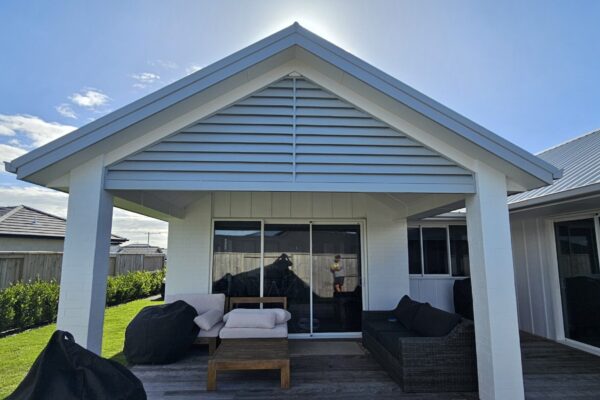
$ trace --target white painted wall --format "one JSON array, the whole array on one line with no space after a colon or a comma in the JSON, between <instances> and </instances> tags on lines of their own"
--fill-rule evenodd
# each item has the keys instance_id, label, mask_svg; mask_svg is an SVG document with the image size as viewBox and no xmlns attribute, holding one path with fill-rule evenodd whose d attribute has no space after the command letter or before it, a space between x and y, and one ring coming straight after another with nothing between
<instances>
[{"instance_id":1,"label":"white painted wall","mask_svg":"<svg viewBox=\"0 0 600 400\"><path fill-rule=\"evenodd\" d=\"M206 194L186 209L185 219L173 219L169 221L168 242L167 276L166 295L172 295L192 293L209 293L210 287L209 271L211 248L211 220L212 198L210 194Z\"/></svg>"},{"instance_id":2,"label":"white painted wall","mask_svg":"<svg viewBox=\"0 0 600 400\"><path fill-rule=\"evenodd\" d=\"M511 229L519 323L520 329L534 334L552 339L562 339L562 317L558 287L554 288L558 281L553 281L558 274L552 222L546 217L528 217L526 213L511 214Z\"/></svg>"},{"instance_id":3,"label":"white painted wall","mask_svg":"<svg viewBox=\"0 0 600 400\"><path fill-rule=\"evenodd\" d=\"M422 302L428 302L433 306L450 312L454 312L453 287L455 280L464 278L458 277L432 277L410 276L410 296L415 300Z\"/></svg>"},{"instance_id":4,"label":"white painted wall","mask_svg":"<svg viewBox=\"0 0 600 400\"><path fill-rule=\"evenodd\" d=\"M364 222L363 240L366 245L365 257L366 263L363 274L367 299L365 306L371 309L392 309L402 296L409 293L406 219L402 216L400 206L396 210L393 203L388 203L378 195L339 193L280 192L215 192L205 196L186 209L185 220L172 219L169 224L169 251L166 288L168 295L194 292L207 293L210 289L210 281L212 219L226 218L239 219L258 218L290 220L355 220Z\"/></svg>"}]
</instances>

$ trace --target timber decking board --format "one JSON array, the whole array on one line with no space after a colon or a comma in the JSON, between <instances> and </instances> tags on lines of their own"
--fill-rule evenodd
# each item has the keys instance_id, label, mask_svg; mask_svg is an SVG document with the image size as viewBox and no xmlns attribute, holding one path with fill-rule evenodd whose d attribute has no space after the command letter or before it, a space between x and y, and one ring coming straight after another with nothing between
<instances>
[{"instance_id":1,"label":"timber decking board","mask_svg":"<svg viewBox=\"0 0 600 400\"><path fill-rule=\"evenodd\" d=\"M278 371L253 371L231 372L219 376L219 386L216 392L205 392L208 356L205 349L193 349L186 358L174 364L161 366L136 366L131 369L143 382L149 399L243 399L247 400L270 399L337 399L360 400L375 398L379 399L452 400L477 399L477 393L454 393L416 394L404 393L369 354L347 356L291 356L292 385L289 390L281 390L277 384L279 377ZM600 358L556 343L523 333L521 340L526 399L600 399Z\"/></svg>"}]
</instances>

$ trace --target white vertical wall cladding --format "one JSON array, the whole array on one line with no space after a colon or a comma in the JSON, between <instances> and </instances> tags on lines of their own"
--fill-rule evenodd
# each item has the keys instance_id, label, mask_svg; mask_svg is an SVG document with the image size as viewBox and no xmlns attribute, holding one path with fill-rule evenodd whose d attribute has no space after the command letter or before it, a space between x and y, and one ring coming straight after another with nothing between
<instances>
[{"instance_id":1,"label":"white vertical wall cladding","mask_svg":"<svg viewBox=\"0 0 600 400\"><path fill-rule=\"evenodd\" d=\"M368 292L369 296L368 309L373 310L389 310L394 308L402 296L410 293L408 265L407 219L394 218L374 206L374 200L369 200L368 205L367 220L368 274Z\"/></svg>"},{"instance_id":2,"label":"white vertical wall cladding","mask_svg":"<svg viewBox=\"0 0 600 400\"><path fill-rule=\"evenodd\" d=\"M557 339L556 313L560 311L555 309L553 296L552 273L550 269L556 267L553 243L554 237L547 229L546 221L543 217L529 218L512 214L511 219L511 230L517 299L520 328L525 331L552 339Z\"/></svg>"},{"instance_id":3,"label":"white vertical wall cladding","mask_svg":"<svg viewBox=\"0 0 600 400\"><path fill-rule=\"evenodd\" d=\"M210 289L210 271L211 239L212 198L211 194L207 194L188 208L185 219L174 219L169 222L168 251L168 260L166 294L171 295L189 293L208 293Z\"/></svg>"},{"instance_id":4,"label":"white vertical wall cladding","mask_svg":"<svg viewBox=\"0 0 600 400\"><path fill-rule=\"evenodd\" d=\"M415 300L422 302L428 302L433 306L450 312L454 312L453 293L453 287L455 280L462 278L439 277L441 278L431 277L416 277L410 276L410 296Z\"/></svg>"},{"instance_id":5,"label":"white vertical wall cladding","mask_svg":"<svg viewBox=\"0 0 600 400\"><path fill-rule=\"evenodd\" d=\"M366 218L369 207L367 203L371 197L367 194L353 193L293 192L212 192L212 217L217 218L307 218L334 219L345 219ZM376 208L386 207L374 200ZM399 210L388 210L393 213Z\"/></svg>"}]
</instances>

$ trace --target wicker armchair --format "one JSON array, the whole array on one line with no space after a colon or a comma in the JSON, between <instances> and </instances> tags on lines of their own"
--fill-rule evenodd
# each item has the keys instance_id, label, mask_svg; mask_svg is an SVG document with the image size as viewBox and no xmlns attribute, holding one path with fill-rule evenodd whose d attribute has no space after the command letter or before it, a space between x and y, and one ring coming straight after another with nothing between
<instances>
[{"instance_id":1,"label":"wicker armchair","mask_svg":"<svg viewBox=\"0 0 600 400\"><path fill-rule=\"evenodd\" d=\"M475 346L474 327L472 322L468 320L462 320L448 335L440 337L423 337L405 328L397 322L389 322L388 318L393 315L389 312L378 311L372 312L363 312L363 344L371 352L374 357L402 387L405 392L464 392L477 390L477 376Z\"/></svg>"}]
</instances>

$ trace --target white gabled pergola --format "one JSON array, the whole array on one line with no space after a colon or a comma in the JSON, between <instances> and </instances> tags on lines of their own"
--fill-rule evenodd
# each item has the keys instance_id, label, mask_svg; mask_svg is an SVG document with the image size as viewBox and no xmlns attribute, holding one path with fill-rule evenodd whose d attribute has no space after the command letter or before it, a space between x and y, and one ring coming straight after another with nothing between
<instances>
[{"instance_id":1,"label":"white gabled pergola","mask_svg":"<svg viewBox=\"0 0 600 400\"><path fill-rule=\"evenodd\" d=\"M393 305L408 288L406 220L466 206L474 308L480 395L482 399L519 399L524 397L507 201L507 194L544 186L561 175L557 169L295 24L224 59L23 156L5 165L20 179L70 193L57 328L72 332L77 342L99 354L101 347L108 259L113 205L169 221L169 291L209 291L210 223L221 204L214 199L224 193L247 192L250 199L258 199L248 207L248 216L294 213L260 205L281 197L297 203L312 201L305 216L313 217L321 199L330 199L330 204L350 204L348 214L366 219L369 251L368 304L371 309ZM330 207L327 216L345 216L343 211ZM396 255L397 268L385 270L392 255ZM362 207L353 205L360 199Z\"/></svg>"}]
</instances>

